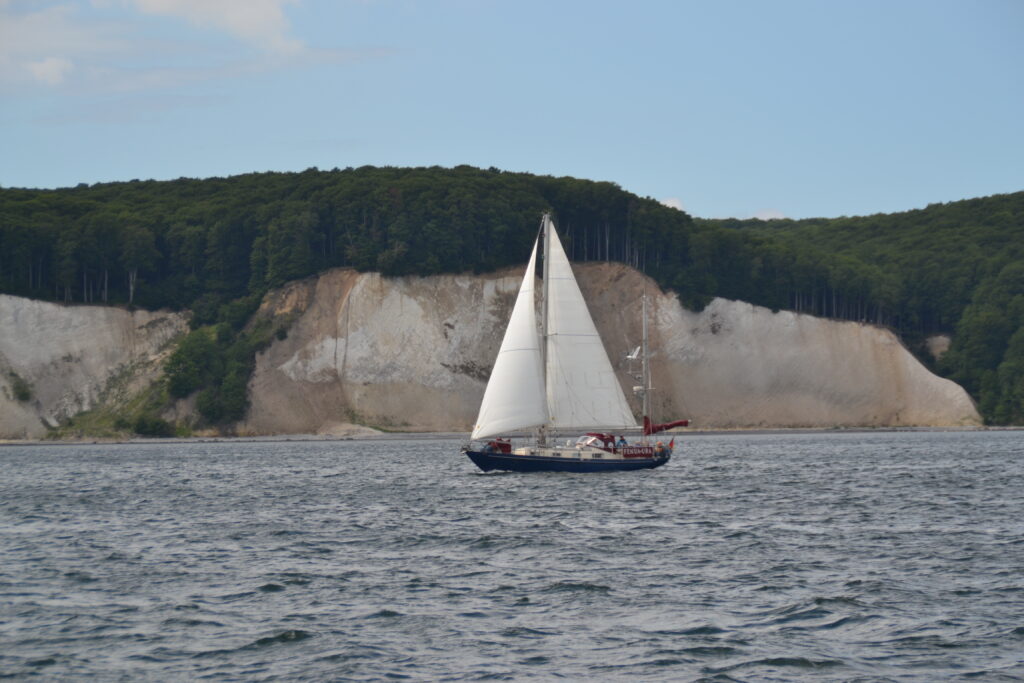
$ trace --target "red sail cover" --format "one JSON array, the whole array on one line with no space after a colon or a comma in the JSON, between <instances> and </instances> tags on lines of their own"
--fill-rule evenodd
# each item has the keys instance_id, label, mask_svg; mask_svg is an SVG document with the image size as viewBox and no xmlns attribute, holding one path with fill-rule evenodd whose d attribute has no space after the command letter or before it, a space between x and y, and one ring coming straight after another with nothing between
<instances>
[{"instance_id":1,"label":"red sail cover","mask_svg":"<svg viewBox=\"0 0 1024 683\"><path fill-rule=\"evenodd\" d=\"M643 434L648 435L668 430L676 427L687 426L690 422L687 420L678 420L665 423L652 423L648 417L644 415L644 421Z\"/></svg>"},{"instance_id":2,"label":"red sail cover","mask_svg":"<svg viewBox=\"0 0 1024 683\"><path fill-rule=\"evenodd\" d=\"M611 434L606 434L593 432L589 432L585 435L598 438L603 442L604 446L609 448L614 447L615 443L615 436Z\"/></svg>"}]
</instances>

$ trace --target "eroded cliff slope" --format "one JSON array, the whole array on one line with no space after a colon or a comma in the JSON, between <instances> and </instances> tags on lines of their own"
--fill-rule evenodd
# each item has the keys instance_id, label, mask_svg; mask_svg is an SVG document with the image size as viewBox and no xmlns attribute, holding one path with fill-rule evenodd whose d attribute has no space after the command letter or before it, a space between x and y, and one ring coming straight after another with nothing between
<instances>
[{"instance_id":1,"label":"eroded cliff slope","mask_svg":"<svg viewBox=\"0 0 1024 683\"><path fill-rule=\"evenodd\" d=\"M943 426L980 424L980 418L964 389L929 372L886 330L863 324L825 320L788 312L777 313L740 302L716 299L700 313L689 311L637 272L618 264L585 264L576 268L581 287L624 387L633 386L624 357L640 340L640 297L645 288L651 296L651 344L657 420L688 416L697 427L870 426ZM270 294L264 304L263 313L296 317L287 337L260 354L250 387L251 409L240 433L329 433L350 422L408 430L470 430L519 285L522 269L494 274L385 279L377 275L337 269Z\"/></svg>"},{"instance_id":2,"label":"eroded cliff slope","mask_svg":"<svg viewBox=\"0 0 1024 683\"><path fill-rule=\"evenodd\" d=\"M49 428L82 411L91 409L101 402L116 402L142 389L159 376L164 352L173 338L186 330L186 317L178 313L138 311L98 306L67 306L0 294L0 438L14 439L43 437ZM30 394L26 400L18 400L18 383Z\"/></svg>"}]
</instances>

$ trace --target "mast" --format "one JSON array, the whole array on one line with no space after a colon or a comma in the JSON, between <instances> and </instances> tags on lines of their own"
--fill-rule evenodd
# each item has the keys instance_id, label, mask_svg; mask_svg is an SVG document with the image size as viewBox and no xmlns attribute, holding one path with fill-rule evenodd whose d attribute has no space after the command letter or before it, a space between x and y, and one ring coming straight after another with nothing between
<instances>
[{"instance_id":1,"label":"mast","mask_svg":"<svg viewBox=\"0 0 1024 683\"><path fill-rule=\"evenodd\" d=\"M641 374L642 378L642 418L645 420L652 420L651 415L651 395L652 391L649 358L648 335L648 320L646 286L642 295L642 334L641 357L642 370ZM647 435L645 432L642 443L647 444Z\"/></svg>"},{"instance_id":2,"label":"mast","mask_svg":"<svg viewBox=\"0 0 1024 683\"><path fill-rule=\"evenodd\" d=\"M544 383L547 412L546 431L550 433L560 430L629 429L637 423L623 392L551 218L549 214L544 216L544 236L545 240L542 332L537 344L544 349Z\"/></svg>"},{"instance_id":3,"label":"mast","mask_svg":"<svg viewBox=\"0 0 1024 683\"><path fill-rule=\"evenodd\" d=\"M542 304L540 334L541 366L543 373L542 396L546 396L547 376L548 336L548 316L550 257L548 246L550 217L548 213L543 213L541 223L541 238L543 263L542 278L541 303ZM538 428L537 439L538 445L546 445L546 440L548 424L545 423ZM550 414L547 419L550 421Z\"/></svg>"},{"instance_id":4,"label":"mast","mask_svg":"<svg viewBox=\"0 0 1024 683\"><path fill-rule=\"evenodd\" d=\"M647 296L645 290L642 296L642 366L644 393L643 400L643 416L653 419L651 415L651 394L652 390L648 348L648 327Z\"/></svg>"}]
</instances>

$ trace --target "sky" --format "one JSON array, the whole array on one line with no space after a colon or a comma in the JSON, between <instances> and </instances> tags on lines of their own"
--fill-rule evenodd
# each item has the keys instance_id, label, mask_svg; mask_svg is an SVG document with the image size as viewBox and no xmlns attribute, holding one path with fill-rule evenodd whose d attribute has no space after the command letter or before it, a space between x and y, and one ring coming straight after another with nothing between
<instances>
[{"instance_id":1,"label":"sky","mask_svg":"<svg viewBox=\"0 0 1024 683\"><path fill-rule=\"evenodd\" d=\"M701 217L831 217L905 211L934 203L1024 190L1024 0L368 0L0 0L0 186L49 188L135 179L224 176L250 172L377 166L470 166L607 181Z\"/></svg>"}]
</instances>

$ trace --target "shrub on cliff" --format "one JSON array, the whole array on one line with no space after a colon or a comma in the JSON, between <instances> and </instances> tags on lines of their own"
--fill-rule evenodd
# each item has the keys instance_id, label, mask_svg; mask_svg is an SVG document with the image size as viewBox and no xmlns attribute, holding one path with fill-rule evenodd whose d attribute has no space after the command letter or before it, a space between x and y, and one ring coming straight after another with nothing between
<instances>
[{"instance_id":1,"label":"shrub on cliff","mask_svg":"<svg viewBox=\"0 0 1024 683\"><path fill-rule=\"evenodd\" d=\"M221 374L223 363L221 350L209 328L201 328L193 331L185 337L168 360L165 369L168 380L168 391L173 398L184 398L213 381Z\"/></svg>"},{"instance_id":2,"label":"shrub on cliff","mask_svg":"<svg viewBox=\"0 0 1024 683\"><path fill-rule=\"evenodd\" d=\"M291 318L277 320L259 319L245 329L236 329L238 308L252 308L252 301L241 301L237 307L227 306L222 308L222 314L229 319L214 326L202 327L193 331L184 338L165 366L169 395L175 398L185 398L198 391L195 408L208 425L244 420L249 404L248 385L255 363L255 353L269 345L274 336L286 335Z\"/></svg>"},{"instance_id":3,"label":"shrub on cliff","mask_svg":"<svg viewBox=\"0 0 1024 683\"><path fill-rule=\"evenodd\" d=\"M10 372L9 377L14 397L17 401L24 402L28 402L32 397L32 389L30 384L14 372Z\"/></svg>"},{"instance_id":4,"label":"shrub on cliff","mask_svg":"<svg viewBox=\"0 0 1024 683\"><path fill-rule=\"evenodd\" d=\"M142 415L135 420L132 426L133 431L141 436L145 436L162 438L173 437L175 434L174 426L164 419L154 416L146 415Z\"/></svg>"}]
</instances>

